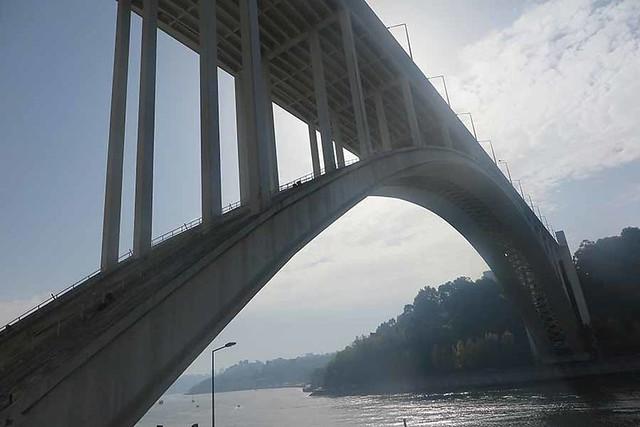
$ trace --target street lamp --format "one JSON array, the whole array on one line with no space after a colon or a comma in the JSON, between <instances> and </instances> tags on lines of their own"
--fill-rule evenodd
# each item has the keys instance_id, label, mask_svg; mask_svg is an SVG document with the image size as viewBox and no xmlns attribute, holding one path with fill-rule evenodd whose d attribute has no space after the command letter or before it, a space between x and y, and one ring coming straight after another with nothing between
<instances>
[{"instance_id":1,"label":"street lamp","mask_svg":"<svg viewBox=\"0 0 640 427\"><path fill-rule=\"evenodd\" d=\"M497 166L497 162L495 153L494 148L492 144L492 140L490 139L485 139L487 140L482 140L477 142L480 143L488 142L490 146L492 157L494 161L494 162Z\"/></svg>"},{"instance_id":2,"label":"street lamp","mask_svg":"<svg viewBox=\"0 0 640 427\"><path fill-rule=\"evenodd\" d=\"M505 165L508 177L511 184L513 187L513 181L510 172L508 164L505 160L498 160L498 163L502 163Z\"/></svg>"},{"instance_id":3,"label":"street lamp","mask_svg":"<svg viewBox=\"0 0 640 427\"><path fill-rule=\"evenodd\" d=\"M212 392L211 390L212 398L211 408L212 410L212 427L216 426L215 425L215 419L214 390L215 363L214 360L215 360L214 355L217 351L237 345L236 342L229 342L224 345L220 347L216 348L211 351L211 384Z\"/></svg>"},{"instance_id":4,"label":"street lamp","mask_svg":"<svg viewBox=\"0 0 640 427\"><path fill-rule=\"evenodd\" d=\"M470 118L471 123L474 137L475 138L477 142L478 140L474 123L471 113L467 112L464 112L460 113L456 113L457 116L466 115L468 115Z\"/></svg>"},{"instance_id":5,"label":"street lamp","mask_svg":"<svg viewBox=\"0 0 640 427\"><path fill-rule=\"evenodd\" d=\"M525 195L522 184L522 180L520 179L518 179L513 181L516 182L517 181L520 192L521 195L523 200L525 200ZM526 201L525 202L526 204Z\"/></svg>"},{"instance_id":6,"label":"street lamp","mask_svg":"<svg viewBox=\"0 0 640 427\"><path fill-rule=\"evenodd\" d=\"M389 30L400 27L404 27L405 33L405 34L407 41L410 58L413 60L413 56L412 51L409 34L408 29L408 27L406 23L400 23L402 24L391 25L393 26L388 26L387 29Z\"/></svg>"},{"instance_id":7,"label":"street lamp","mask_svg":"<svg viewBox=\"0 0 640 427\"><path fill-rule=\"evenodd\" d=\"M440 75L436 76L428 77L428 81L429 80L437 78L441 78L443 83L444 90L446 98L447 104L451 107L450 101L446 84L446 81L444 75Z\"/></svg>"}]
</instances>

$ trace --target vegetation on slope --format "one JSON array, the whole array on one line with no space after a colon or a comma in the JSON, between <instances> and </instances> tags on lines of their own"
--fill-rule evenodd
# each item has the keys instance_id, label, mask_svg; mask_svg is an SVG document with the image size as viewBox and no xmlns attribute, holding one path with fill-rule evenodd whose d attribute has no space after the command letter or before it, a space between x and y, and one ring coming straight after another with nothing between
<instances>
[{"instance_id":1,"label":"vegetation on slope","mask_svg":"<svg viewBox=\"0 0 640 427\"><path fill-rule=\"evenodd\" d=\"M308 354L294 359L276 359L265 362L257 361L251 362L244 360L228 368L221 373L215 376L215 388L217 392L270 388L306 384L320 379L313 378L315 372L326 365L334 354L326 354L320 355ZM211 376L189 389L188 394L211 393Z\"/></svg>"},{"instance_id":2,"label":"vegetation on slope","mask_svg":"<svg viewBox=\"0 0 640 427\"><path fill-rule=\"evenodd\" d=\"M489 272L477 281L462 277L437 287L426 287L420 290L413 303L405 306L402 314L380 325L375 332L358 338L348 347L337 353L324 372L322 385L331 389L353 389L399 381L414 381L434 375L457 371L487 368L500 368L530 364L532 360L525 330L517 312L503 295L500 286ZM604 238L596 242L584 241L576 253L574 259L591 313L593 330L603 356L640 353L640 251L640 228L625 228L619 236Z\"/></svg>"}]
</instances>

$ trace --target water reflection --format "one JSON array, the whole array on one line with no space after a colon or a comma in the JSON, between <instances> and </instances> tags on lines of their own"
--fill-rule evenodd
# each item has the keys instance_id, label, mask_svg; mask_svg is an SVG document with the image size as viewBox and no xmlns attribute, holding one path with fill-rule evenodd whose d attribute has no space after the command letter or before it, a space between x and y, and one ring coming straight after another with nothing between
<instances>
[{"instance_id":1,"label":"water reflection","mask_svg":"<svg viewBox=\"0 0 640 427\"><path fill-rule=\"evenodd\" d=\"M263 426L295 427L306 426L328 427L347 426L401 426L404 417L409 427L424 426L470 426L493 427L516 426L532 427L633 426L640 425L640 394L637 390L635 378L628 378L623 381L603 383L575 382L505 390L487 390L467 392L424 394L400 394L381 396L311 397L297 389L257 390L216 394L216 426L252 427ZM155 405L137 426L144 427L169 426L184 426L198 423L200 427L211 426L210 396L206 395L190 396L163 396L164 405Z\"/></svg>"}]
</instances>

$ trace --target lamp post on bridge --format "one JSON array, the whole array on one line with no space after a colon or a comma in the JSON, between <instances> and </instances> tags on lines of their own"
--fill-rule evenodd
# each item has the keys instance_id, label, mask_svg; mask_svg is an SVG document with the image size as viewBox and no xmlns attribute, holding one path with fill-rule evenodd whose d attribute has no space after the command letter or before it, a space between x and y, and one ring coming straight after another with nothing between
<instances>
[{"instance_id":1,"label":"lamp post on bridge","mask_svg":"<svg viewBox=\"0 0 640 427\"><path fill-rule=\"evenodd\" d=\"M522 184L522 180L520 179L516 179L518 180L513 180L513 181L518 183L518 188L519 186L520 193L524 201L525 199L525 195Z\"/></svg>"},{"instance_id":2,"label":"lamp post on bridge","mask_svg":"<svg viewBox=\"0 0 640 427\"><path fill-rule=\"evenodd\" d=\"M216 348L211 351L211 387L212 401L211 405L212 413L212 427L216 426L215 425L215 414L214 395L215 387L214 389L215 382L214 384L215 368L215 359L214 355L217 351L234 346L238 343L234 342L229 342L224 345L220 347Z\"/></svg>"},{"instance_id":3,"label":"lamp post on bridge","mask_svg":"<svg viewBox=\"0 0 640 427\"><path fill-rule=\"evenodd\" d=\"M472 129L474 137L478 143L478 140L477 135L473 119L472 114L468 112L463 112L461 113L456 113L457 116L466 115L468 115L470 118Z\"/></svg>"},{"instance_id":4,"label":"lamp post on bridge","mask_svg":"<svg viewBox=\"0 0 640 427\"><path fill-rule=\"evenodd\" d=\"M509 166L507 161L501 159L497 162L500 163L504 164L507 172L508 178L512 186L513 186L513 181L510 172Z\"/></svg>"},{"instance_id":5,"label":"lamp post on bridge","mask_svg":"<svg viewBox=\"0 0 640 427\"><path fill-rule=\"evenodd\" d=\"M485 140L481 140L477 142L479 143L483 143L488 142L491 150L492 157L494 161L494 162L497 166L497 162L495 153L494 148L492 144L492 140L491 139L487 139Z\"/></svg>"},{"instance_id":6,"label":"lamp post on bridge","mask_svg":"<svg viewBox=\"0 0 640 427\"><path fill-rule=\"evenodd\" d=\"M438 75L436 76L428 77L428 80L439 78L441 78L443 83L443 86L447 103L449 106L450 107L451 107L450 100L448 93L446 82L444 75Z\"/></svg>"},{"instance_id":7,"label":"lamp post on bridge","mask_svg":"<svg viewBox=\"0 0 640 427\"><path fill-rule=\"evenodd\" d=\"M393 26L388 26L387 29L389 30L400 27L404 27L405 33L405 34L407 41L409 53L409 55L412 60L414 59L413 57L408 28L407 24L405 23L400 23L402 24L391 25Z\"/></svg>"}]
</instances>

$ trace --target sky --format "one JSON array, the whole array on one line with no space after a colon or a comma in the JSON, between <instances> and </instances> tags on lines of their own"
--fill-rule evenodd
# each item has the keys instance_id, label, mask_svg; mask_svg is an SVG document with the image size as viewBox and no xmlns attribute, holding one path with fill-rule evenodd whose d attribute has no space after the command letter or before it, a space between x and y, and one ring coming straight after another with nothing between
<instances>
[{"instance_id":1,"label":"sky","mask_svg":"<svg viewBox=\"0 0 640 427\"><path fill-rule=\"evenodd\" d=\"M518 0L371 0L367 1L386 25L408 23L414 60L427 76L445 75L453 111L472 113L479 140L492 139L498 158L504 160L554 228L565 230L573 250L584 240L618 234L624 226L640 226L640 102L640 2L589 0L522 1ZM103 0L25 0L0 4L0 322L6 321L97 268L99 263L116 3ZM403 201L372 197L364 200L300 250L216 339L215 346L231 340L239 343L215 357L219 369L244 359L259 360L338 350L400 312L422 286L437 285L460 276L479 277L488 267L462 236L434 214ZM198 56L163 33L158 34L158 58L153 235L158 235L200 215ZM131 247L141 19L133 15L128 94L121 252ZM277 107L275 113L280 182L284 183L312 171L306 126ZM223 197L226 204L238 200L237 155L232 77L220 72ZM187 371L194 373L209 372L209 356L206 350ZM403 31L393 30L401 44L406 46ZM433 79L434 86L442 91L441 81Z\"/></svg>"}]
</instances>

